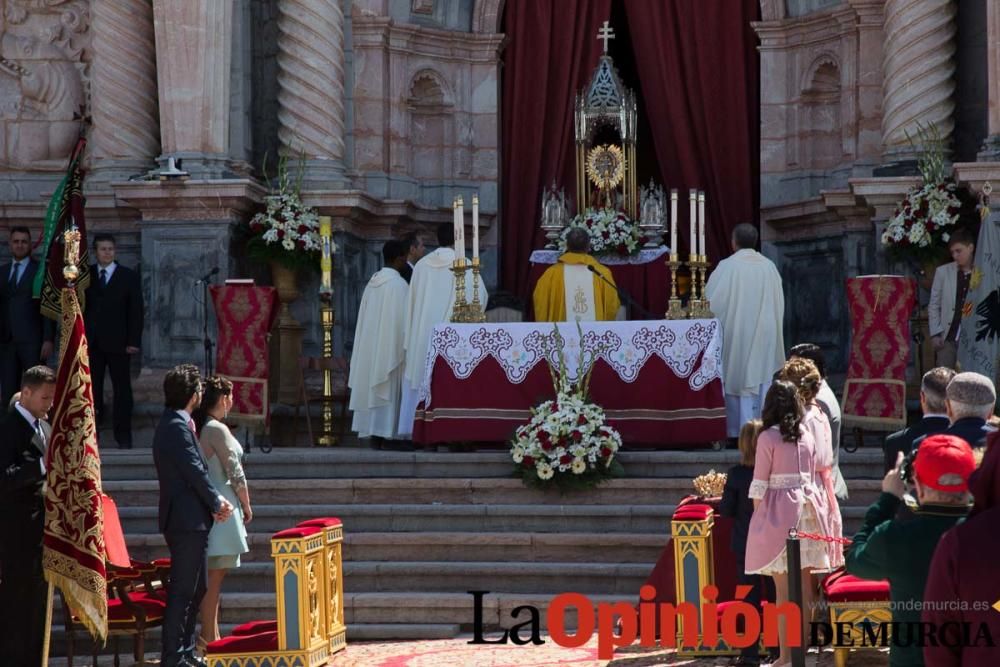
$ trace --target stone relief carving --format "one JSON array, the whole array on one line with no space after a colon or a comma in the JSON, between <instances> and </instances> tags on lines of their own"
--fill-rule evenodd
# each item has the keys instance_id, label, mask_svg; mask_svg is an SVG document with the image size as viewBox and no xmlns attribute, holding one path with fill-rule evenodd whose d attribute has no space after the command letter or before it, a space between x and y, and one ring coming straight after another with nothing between
<instances>
[{"instance_id":1,"label":"stone relief carving","mask_svg":"<svg viewBox=\"0 0 1000 667\"><path fill-rule=\"evenodd\" d=\"M73 118L87 103L90 27L89 4L83 0L0 0L3 10L0 22L0 169L61 170L79 132L79 122Z\"/></svg>"}]
</instances>

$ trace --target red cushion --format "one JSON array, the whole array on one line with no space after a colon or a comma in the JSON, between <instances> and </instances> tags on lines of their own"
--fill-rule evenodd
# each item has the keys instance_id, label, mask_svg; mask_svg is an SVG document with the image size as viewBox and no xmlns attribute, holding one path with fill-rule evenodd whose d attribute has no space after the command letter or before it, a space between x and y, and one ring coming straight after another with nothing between
<instances>
[{"instance_id":1,"label":"red cushion","mask_svg":"<svg viewBox=\"0 0 1000 667\"><path fill-rule=\"evenodd\" d=\"M152 561L151 564L158 568L162 568L169 569L171 565L171 558L159 558Z\"/></svg>"},{"instance_id":2,"label":"red cushion","mask_svg":"<svg viewBox=\"0 0 1000 667\"><path fill-rule=\"evenodd\" d=\"M244 636L258 634L265 632L270 632L277 631L277 620L256 620L239 625L232 630L232 636Z\"/></svg>"},{"instance_id":3,"label":"red cushion","mask_svg":"<svg viewBox=\"0 0 1000 667\"><path fill-rule=\"evenodd\" d=\"M712 507L706 504L692 503L677 508L672 516L673 520L687 520L689 521L704 520L712 515L713 511Z\"/></svg>"},{"instance_id":4,"label":"red cushion","mask_svg":"<svg viewBox=\"0 0 1000 667\"><path fill-rule=\"evenodd\" d=\"M267 652L272 653L278 651L278 633L274 631L245 636L228 636L212 642L207 645L206 653L209 655L261 653Z\"/></svg>"},{"instance_id":5,"label":"red cushion","mask_svg":"<svg viewBox=\"0 0 1000 667\"><path fill-rule=\"evenodd\" d=\"M297 527L286 529L274 534L271 539L288 539L308 537L322 532L322 528L317 526L310 526L306 527Z\"/></svg>"},{"instance_id":6,"label":"red cushion","mask_svg":"<svg viewBox=\"0 0 1000 667\"><path fill-rule=\"evenodd\" d=\"M109 495L101 495L103 519L103 534L107 561L118 567L129 567L131 564L115 501Z\"/></svg>"},{"instance_id":7,"label":"red cushion","mask_svg":"<svg viewBox=\"0 0 1000 667\"><path fill-rule=\"evenodd\" d=\"M342 525L342 521L338 518L332 517L326 517L324 518L316 518L301 522L302 523L297 524L298 527L306 527L313 526L328 527Z\"/></svg>"},{"instance_id":8,"label":"red cushion","mask_svg":"<svg viewBox=\"0 0 1000 667\"><path fill-rule=\"evenodd\" d=\"M147 626L153 622L162 621L165 609L165 602L160 598L143 593L130 593L129 598L132 603L140 607L145 613ZM108 598L108 611L109 627L113 629L135 625L136 619L130 608L121 600L117 598Z\"/></svg>"},{"instance_id":9,"label":"red cushion","mask_svg":"<svg viewBox=\"0 0 1000 667\"><path fill-rule=\"evenodd\" d=\"M885 580L878 581L861 579L842 570L827 575L822 584L824 596L830 602L887 602L890 598L889 582Z\"/></svg>"}]
</instances>

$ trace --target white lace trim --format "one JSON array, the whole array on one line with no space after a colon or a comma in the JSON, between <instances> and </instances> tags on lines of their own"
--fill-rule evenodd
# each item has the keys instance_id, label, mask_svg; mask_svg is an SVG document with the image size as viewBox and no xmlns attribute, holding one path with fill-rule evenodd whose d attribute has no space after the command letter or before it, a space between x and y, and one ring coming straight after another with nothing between
<instances>
[{"instance_id":1,"label":"white lace trim","mask_svg":"<svg viewBox=\"0 0 1000 667\"><path fill-rule=\"evenodd\" d=\"M754 479L751 484L748 495L749 499L761 500L763 499L768 488L769 481Z\"/></svg>"},{"instance_id":2,"label":"white lace trim","mask_svg":"<svg viewBox=\"0 0 1000 667\"><path fill-rule=\"evenodd\" d=\"M802 488L808 486L812 483L808 475L804 473L790 473L788 474L774 474L769 477L769 487L777 489L787 489Z\"/></svg>"},{"instance_id":3,"label":"white lace trim","mask_svg":"<svg viewBox=\"0 0 1000 667\"><path fill-rule=\"evenodd\" d=\"M634 382L645 363L654 355L659 357L678 378L686 379L692 391L700 391L717 378L721 378L722 358L721 329L717 320L597 322L581 323L585 345L589 350L599 346L603 351L597 356L612 367L623 382ZM519 385L534 367L543 361L553 348L554 332L552 323L490 323L484 324L443 324L435 326L431 336L419 398L429 407L431 400L431 374L437 358L443 359L458 379L467 379L484 359L491 357L500 365L510 383ZM575 323L562 322L557 325L566 345L564 351L569 375L575 379L578 372L577 363L581 341Z\"/></svg>"},{"instance_id":4,"label":"white lace trim","mask_svg":"<svg viewBox=\"0 0 1000 667\"><path fill-rule=\"evenodd\" d=\"M653 262L667 254L669 250L665 245L655 248L642 248L636 255L626 256L615 255L597 256L598 260L605 265L639 265ZM557 250L543 250L534 250L530 257L531 264L555 264L562 253Z\"/></svg>"}]
</instances>

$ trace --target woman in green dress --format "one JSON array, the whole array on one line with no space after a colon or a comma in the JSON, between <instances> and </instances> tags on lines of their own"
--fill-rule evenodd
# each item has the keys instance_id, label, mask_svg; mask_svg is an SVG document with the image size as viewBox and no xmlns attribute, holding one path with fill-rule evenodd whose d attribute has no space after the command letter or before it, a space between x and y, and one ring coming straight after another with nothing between
<instances>
[{"instance_id":1,"label":"woman in green dress","mask_svg":"<svg viewBox=\"0 0 1000 667\"><path fill-rule=\"evenodd\" d=\"M243 449L224 422L233 404L231 381L219 376L212 376L205 381L201 405L195 412L194 417L199 436L199 442L206 460L210 477L215 486L235 508L233 517L229 521L214 524L209 534L207 573L207 589L200 608L202 625L199 645L204 645L220 638L218 618L222 582L228 570L239 566L241 554L248 552L246 525L252 518L247 482L241 462Z\"/></svg>"}]
</instances>

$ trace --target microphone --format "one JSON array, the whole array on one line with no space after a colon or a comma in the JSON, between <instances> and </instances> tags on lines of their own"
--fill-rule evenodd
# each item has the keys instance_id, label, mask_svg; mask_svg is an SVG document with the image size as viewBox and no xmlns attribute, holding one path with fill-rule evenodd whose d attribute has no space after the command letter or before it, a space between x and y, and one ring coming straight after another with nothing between
<instances>
[{"instance_id":1,"label":"microphone","mask_svg":"<svg viewBox=\"0 0 1000 667\"><path fill-rule=\"evenodd\" d=\"M220 268L217 266L210 270L207 274L197 281L196 280L195 285L201 284L205 283L210 282L211 278L216 275L220 272Z\"/></svg>"},{"instance_id":2,"label":"microphone","mask_svg":"<svg viewBox=\"0 0 1000 667\"><path fill-rule=\"evenodd\" d=\"M586 268L601 280L615 289L621 301L639 311L645 317L649 319L660 319L638 304L625 289L617 285L605 277L591 265L587 264Z\"/></svg>"}]
</instances>

